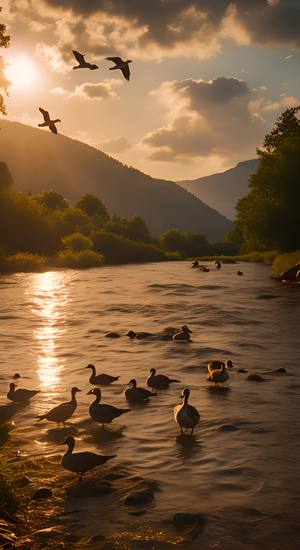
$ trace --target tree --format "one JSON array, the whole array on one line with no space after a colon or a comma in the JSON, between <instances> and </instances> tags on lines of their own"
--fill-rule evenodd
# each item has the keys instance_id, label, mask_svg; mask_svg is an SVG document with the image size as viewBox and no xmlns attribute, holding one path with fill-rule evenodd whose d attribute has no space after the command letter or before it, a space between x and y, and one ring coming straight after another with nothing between
<instances>
[{"instance_id":1,"label":"tree","mask_svg":"<svg viewBox=\"0 0 300 550\"><path fill-rule=\"evenodd\" d=\"M79 200L74 207L81 210L86 213L90 217L99 216L104 222L109 219L109 215L105 206L99 198L91 194L84 194Z\"/></svg>"},{"instance_id":2,"label":"tree","mask_svg":"<svg viewBox=\"0 0 300 550\"><path fill-rule=\"evenodd\" d=\"M274 129L265 137L263 148L256 150L261 161L256 173L251 177L249 194L238 202L236 207L237 215L234 229L231 233L232 240L238 244L239 239L242 246L243 251L276 249L283 250L294 250L300 247L300 233L298 229L300 213L300 122L297 116L300 107L290 108L283 112L277 120Z\"/></svg>"},{"instance_id":3,"label":"tree","mask_svg":"<svg viewBox=\"0 0 300 550\"><path fill-rule=\"evenodd\" d=\"M35 196L35 199L41 204L47 208L51 210L65 210L68 208L68 204L65 198L59 193L54 190L47 190Z\"/></svg>"},{"instance_id":4,"label":"tree","mask_svg":"<svg viewBox=\"0 0 300 550\"><path fill-rule=\"evenodd\" d=\"M0 162L0 191L3 189L7 189L7 188L12 186L13 182L13 179L11 174L6 163L4 162Z\"/></svg>"},{"instance_id":5,"label":"tree","mask_svg":"<svg viewBox=\"0 0 300 550\"><path fill-rule=\"evenodd\" d=\"M0 113L6 114L3 93L7 93L8 88L10 83L7 79L4 74L4 64L3 59L4 58L0 57ZM0 22L0 46L5 48L9 46L10 41L10 37L6 33L6 25ZM0 6L0 14L2 10Z\"/></svg>"},{"instance_id":6,"label":"tree","mask_svg":"<svg viewBox=\"0 0 300 550\"><path fill-rule=\"evenodd\" d=\"M62 241L64 247L73 251L77 252L89 249L92 247L92 242L90 238L81 234L77 232L63 238Z\"/></svg>"}]
</instances>

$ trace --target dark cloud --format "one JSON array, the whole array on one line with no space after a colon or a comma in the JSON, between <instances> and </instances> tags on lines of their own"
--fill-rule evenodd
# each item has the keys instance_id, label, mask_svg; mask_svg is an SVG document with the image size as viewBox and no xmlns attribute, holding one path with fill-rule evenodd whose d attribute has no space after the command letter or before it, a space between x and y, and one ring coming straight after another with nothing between
<instances>
[{"instance_id":1,"label":"dark cloud","mask_svg":"<svg viewBox=\"0 0 300 550\"><path fill-rule=\"evenodd\" d=\"M111 27L119 25L121 19L126 20L127 24L133 28L140 28L142 32L138 39L139 45L143 47L155 44L167 50L193 40L199 43L208 43L220 33L226 16L231 13L242 28L248 34L250 41L265 44L282 44L300 47L300 0L162 0L61 0L46 0L47 4L53 8L69 10L76 15L86 16L95 15L99 16L104 15L111 19ZM240 32L236 29L236 35Z\"/></svg>"},{"instance_id":2,"label":"dark cloud","mask_svg":"<svg viewBox=\"0 0 300 550\"><path fill-rule=\"evenodd\" d=\"M207 157L213 155L233 160L244 155L254 154L256 145L259 145L265 130L263 121L252 115L249 107L252 95L246 83L234 78L220 78L210 81L197 80L189 79L163 83L154 94L169 104L170 120L169 124L150 133L144 138L144 144L151 147L153 151L148 158L152 160L175 162L184 162L199 157Z\"/></svg>"}]
</instances>

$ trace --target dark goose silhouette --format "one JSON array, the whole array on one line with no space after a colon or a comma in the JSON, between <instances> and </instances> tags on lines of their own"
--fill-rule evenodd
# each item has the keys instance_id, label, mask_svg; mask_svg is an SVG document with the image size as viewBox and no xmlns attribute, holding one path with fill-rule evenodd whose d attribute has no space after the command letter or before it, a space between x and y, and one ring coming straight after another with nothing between
<instances>
[{"instance_id":1,"label":"dark goose silhouette","mask_svg":"<svg viewBox=\"0 0 300 550\"><path fill-rule=\"evenodd\" d=\"M132 60L123 61L120 57L107 57L106 59L115 63L115 66L109 68L110 70L114 70L119 69L121 70L125 79L129 81L130 79L130 74L129 63L133 62L132 61Z\"/></svg>"},{"instance_id":2,"label":"dark goose silhouette","mask_svg":"<svg viewBox=\"0 0 300 550\"><path fill-rule=\"evenodd\" d=\"M42 114L44 119L44 121L42 124L38 124L39 127L49 127L50 131L56 134L58 133L57 129L55 125L57 123L62 121L59 119L51 120L50 117L49 112L40 107L39 106L39 110Z\"/></svg>"},{"instance_id":3,"label":"dark goose silhouette","mask_svg":"<svg viewBox=\"0 0 300 550\"><path fill-rule=\"evenodd\" d=\"M73 453L73 451L75 444L75 440L73 436L68 436L64 442L68 447L67 451L65 453L62 457L61 464L67 470L80 474L80 481L86 472L91 470L96 467L105 464L109 460L115 457L117 455L101 455L88 451L84 451Z\"/></svg>"},{"instance_id":4,"label":"dark goose silhouette","mask_svg":"<svg viewBox=\"0 0 300 550\"><path fill-rule=\"evenodd\" d=\"M96 64L92 64L88 62L85 61L85 55L78 52L74 50L72 50L74 56L78 63L78 65L73 67L74 71L76 69L83 69L88 68L86 69L94 70L99 68Z\"/></svg>"}]
</instances>

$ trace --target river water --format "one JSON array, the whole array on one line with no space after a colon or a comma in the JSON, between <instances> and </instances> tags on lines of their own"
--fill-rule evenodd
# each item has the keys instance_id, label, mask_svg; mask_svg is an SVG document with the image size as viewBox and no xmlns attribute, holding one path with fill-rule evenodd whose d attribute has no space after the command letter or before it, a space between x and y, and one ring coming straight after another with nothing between
<instances>
[{"instance_id":1,"label":"river water","mask_svg":"<svg viewBox=\"0 0 300 550\"><path fill-rule=\"evenodd\" d=\"M78 407L69 425L77 435L77 449L118 455L103 471L127 471L129 476L112 495L100 498L88 498L81 505L81 534L94 535L97 518L97 533L121 532L127 529L147 531L153 525L160 526L176 512L192 512L204 514L207 522L197 539L182 545L187 548L245 550L255 548L290 549L299 548L299 530L296 525L300 505L299 474L300 426L298 417L300 385L300 299L299 288L281 285L270 278L270 268L259 264L226 264L217 272L212 264L210 273L201 273L185 261L101 268L81 271L56 271L37 274L17 274L0 278L1 320L0 380L1 404L5 404L8 385L14 373L20 373L19 386L42 390L31 403L14 417L15 427L11 437L21 452L33 457L54 457L57 476L64 475L58 460L64 449L57 441L55 427L46 421L38 422L35 417L56 404L69 398L69 390L74 384L84 391L78 394ZM93 362L99 371L121 376L119 381L103 389L103 401L122 407L128 406L123 393L126 384L133 377L144 386L150 367L182 381L161 392L146 405L134 408L131 412L117 419L104 431L87 418L90 403L88 373L83 367ZM136 477L155 483L155 499L140 517L134 517L122 502L130 478ZM200 411L201 421L193 439L181 436L173 417L173 406L179 402L183 386L191 389L190 402ZM125 335L128 330L158 332L169 326L179 327L186 323L192 331L192 342L186 343L152 340L131 340ZM232 359L234 366L225 390L214 390L206 380L207 362L213 359ZM141 542L128 548L170 548L167 542L145 543ZM249 373L259 373L267 380L261 383L246 381ZM116 331L123 335L117 339L106 338L105 333ZM288 374L279 376L272 371L283 366ZM244 272L243 278L235 275L238 268ZM238 373L239 368L247 369L247 373Z\"/></svg>"}]
</instances>

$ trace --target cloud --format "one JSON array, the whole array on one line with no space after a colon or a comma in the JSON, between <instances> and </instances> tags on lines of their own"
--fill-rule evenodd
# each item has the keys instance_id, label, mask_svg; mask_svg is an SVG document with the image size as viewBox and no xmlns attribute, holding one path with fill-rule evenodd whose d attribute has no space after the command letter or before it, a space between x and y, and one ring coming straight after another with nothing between
<instances>
[{"instance_id":1,"label":"cloud","mask_svg":"<svg viewBox=\"0 0 300 550\"><path fill-rule=\"evenodd\" d=\"M107 140L99 144L98 147L109 153L122 153L130 149L131 149L131 145L127 138L123 136L112 139L108 140Z\"/></svg>"},{"instance_id":2,"label":"cloud","mask_svg":"<svg viewBox=\"0 0 300 550\"><path fill-rule=\"evenodd\" d=\"M180 162L189 162L195 159L205 158L214 155L221 158L229 159L233 162L241 157L255 154L255 148L260 142L265 132L265 122L252 114L249 107L252 96L252 92L244 81L233 78L222 78L208 81L189 79L178 81L164 82L154 93L157 98L167 105L169 123L146 135L143 140L144 144L153 150L147 158L157 161Z\"/></svg>"},{"instance_id":3,"label":"cloud","mask_svg":"<svg viewBox=\"0 0 300 550\"><path fill-rule=\"evenodd\" d=\"M48 65L51 71L56 72L62 74L66 74L70 72L70 66L66 63L60 50L57 46L50 46L43 42L39 42L36 46L36 50L37 54L44 58Z\"/></svg>"},{"instance_id":4,"label":"cloud","mask_svg":"<svg viewBox=\"0 0 300 550\"><path fill-rule=\"evenodd\" d=\"M98 83L93 83L87 82L80 85L76 87L74 91L68 90L61 87L52 88L51 92L57 95L64 96L70 98L78 97L79 98L83 98L89 100L101 100L113 97L117 98L118 96L114 88L122 85L124 83L122 81L115 79L106 79Z\"/></svg>"},{"instance_id":5,"label":"cloud","mask_svg":"<svg viewBox=\"0 0 300 550\"><path fill-rule=\"evenodd\" d=\"M75 40L78 48L85 44L90 53L102 55L109 53L123 52L151 58L155 57L181 55L192 55L201 59L218 53L224 38L230 38L240 44L284 45L300 49L300 4L298 0L153 0L146 2L139 0L63 0L35 0L35 9L31 8L35 23L38 23L38 13L43 24L46 18L57 26L58 47L65 51ZM30 4L22 0L12 0L12 10L16 15L23 11L28 19L30 11Z\"/></svg>"}]
</instances>

